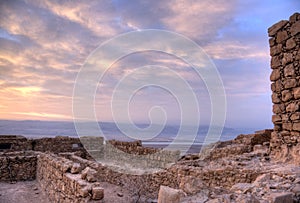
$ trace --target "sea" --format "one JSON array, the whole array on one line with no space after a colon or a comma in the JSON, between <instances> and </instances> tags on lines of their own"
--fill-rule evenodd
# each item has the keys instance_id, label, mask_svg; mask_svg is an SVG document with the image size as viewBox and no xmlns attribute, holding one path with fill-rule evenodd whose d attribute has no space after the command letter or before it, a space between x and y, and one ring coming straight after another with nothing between
<instances>
[{"instance_id":1,"label":"sea","mask_svg":"<svg viewBox=\"0 0 300 203\"><path fill-rule=\"evenodd\" d=\"M225 127L221 128L216 126L210 127L207 125L200 125L196 127L190 126L169 125L161 126L158 125L153 128L149 128L149 124L136 124L139 130L137 131L128 124L122 124L122 129L129 129L124 131L122 131L116 123L110 122L99 122L93 127L89 128L87 134L91 136L103 136L105 140L110 140L112 139L124 141L142 140L142 145L160 148L168 146L171 144L180 150L185 149L187 145L190 146L192 152L198 152L205 141L205 143L211 142L208 140L217 141L223 141L230 140L241 134L250 134L259 129L247 128L233 128ZM76 125L72 122L66 121L51 121L29 120L16 121L14 120L0 120L0 135L22 135L28 138L38 138L49 137L64 136L77 137L82 136L82 132L78 129L78 125ZM89 122L85 124L89 127ZM162 130L157 132L157 128ZM208 133L210 128L211 133Z\"/></svg>"}]
</instances>

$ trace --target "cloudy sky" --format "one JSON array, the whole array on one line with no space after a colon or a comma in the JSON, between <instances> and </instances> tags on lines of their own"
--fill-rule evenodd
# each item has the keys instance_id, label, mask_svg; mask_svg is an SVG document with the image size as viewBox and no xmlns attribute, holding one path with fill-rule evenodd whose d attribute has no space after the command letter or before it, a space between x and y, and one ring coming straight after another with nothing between
<instances>
[{"instance_id":1,"label":"cloudy sky","mask_svg":"<svg viewBox=\"0 0 300 203\"><path fill-rule=\"evenodd\" d=\"M27 0L1 0L0 8L0 119L65 120L72 120L72 102L73 90L77 75L88 57L99 45L116 36L132 31L140 31L146 29L159 29L178 33L196 42L209 56L219 72L223 82L227 99L227 106L226 127L243 127L264 128L271 127L271 114L269 52L267 28L283 19L287 19L295 12L300 10L299 0L210 0L186 1L182 0L160 1L91 0L87 1L65 0L47 0L43 1ZM115 87L122 78L141 67L147 65L154 65L168 67L183 77L191 86L199 101L199 109L203 125L209 122L211 109L208 92L202 79L197 76L185 62L169 54L148 51L129 55L113 64L99 83L95 96L94 108L97 115L97 119L101 121L109 121L113 119L111 111L111 101ZM141 89L133 94L129 107L129 114L135 122L149 122L148 112L152 107L157 106L164 108L169 122L180 122L180 107L174 96L164 89L152 85ZM142 80L144 72L137 73L133 79ZM157 77L155 71L150 71L148 77ZM167 76L170 72L158 72Z\"/></svg>"}]
</instances>

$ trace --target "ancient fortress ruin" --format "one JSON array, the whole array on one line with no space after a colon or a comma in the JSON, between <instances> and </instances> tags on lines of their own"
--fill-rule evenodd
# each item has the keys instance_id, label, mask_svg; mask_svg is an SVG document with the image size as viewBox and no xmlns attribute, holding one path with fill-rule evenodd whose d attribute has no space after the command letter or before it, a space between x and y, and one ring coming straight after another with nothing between
<instances>
[{"instance_id":1,"label":"ancient fortress ruin","mask_svg":"<svg viewBox=\"0 0 300 203\"><path fill-rule=\"evenodd\" d=\"M289 21L287 20L283 20L277 23L268 29L270 49L272 74L271 74L270 79L272 82L271 87L273 94L272 93L273 111L274 114L272 120L274 124L274 132L272 133L271 148L272 154L274 154L277 159L293 160L298 163L300 163L300 20L299 14L297 13L290 17Z\"/></svg>"},{"instance_id":2,"label":"ancient fortress ruin","mask_svg":"<svg viewBox=\"0 0 300 203\"><path fill-rule=\"evenodd\" d=\"M118 202L157 202L162 203L199 202L214 203L218 202L285 203L300 202L300 38L300 14L296 13L290 17L289 21L281 21L269 28L271 63L272 73L270 78L272 82L271 86L272 92L274 129L258 131L249 135L240 135L233 140L217 143L204 154L193 154L180 157L179 151L167 151L143 147L140 141L130 142L124 142L112 140L104 143L102 137L89 137L77 138L63 137L30 139L20 136L0 136L0 182L7 182L36 180L51 202L71 203L76 202L108 202L105 198L106 190L104 182L126 189L131 195L133 199L128 200L118 193L109 195L115 195L119 198Z\"/></svg>"}]
</instances>

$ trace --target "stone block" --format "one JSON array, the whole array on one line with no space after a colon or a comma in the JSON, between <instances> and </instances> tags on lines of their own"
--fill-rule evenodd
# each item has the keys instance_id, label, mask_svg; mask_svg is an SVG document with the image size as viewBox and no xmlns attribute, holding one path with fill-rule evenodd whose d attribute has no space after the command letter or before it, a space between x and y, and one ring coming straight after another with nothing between
<instances>
[{"instance_id":1,"label":"stone block","mask_svg":"<svg viewBox=\"0 0 300 203\"><path fill-rule=\"evenodd\" d=\"M292 62L293 62L293 54L291 53L284 53L283 55L282 64L283 66Z\"/></svg>"},{"instance_id":2,"label":"stone block","mask_svg":"<svg viewBox=\"0 0 300 203\"><path fill-rule=\"evenodd\" d=\"M95 200L100 200L104 198L104 188L97 186L99 187L93 187L92 190L92 199Z\"/></svg>"},{"instance_id":3,"label":"stone block","mask_svg":"<svg viewBox=\"0 0 300 203\"><path fill-rule=\"evenodd\" d=\"M293 94L295 99L299 99L300 97L300 87L295 88L293 90Z\"/></svg>"},{"instance_id":4,"label":"stone block","mask_svg":"<svg viewBox=\"0 0 300 203\"><path fill-rule=\"evenodd\" d=\"M298 34L299 32L300 34L300 21L295 22L291 27L290 30L291 35L294 36Z\"/></svg>"},{"instance_id":5,"label":"stone block","mask_svg":"<svg viewBox=\"0 0 300 203\"><path fill-rule=\"evenodd\" d=\"M271 202L274 203L293 203L293 193L289 192L284 192L282 193L273 193L269 196L271 197Z\"/></svg>"},{"instance_id":6,"label":"stone block","mask_svg":"<svg viewBox=\"0 0 300 203\"><path fill-rule=\"evenodd\" d=\"M243 193L251 192L251 191L253 187L253 185L249 183L237 183L231 187L231 191L233 191L237 193L241 193L245 194Z\"/></svg>"},{"instance_id":7,"label":"stone block","mask_svg":"<svg viewBox=\"0 0 300 203\"><path fill-rule=\"evenodd\" d=\"M279 97L279 94L275 93L273 93L272 96L272 102L276 104L281 103L281 101Z\"/></svg>"},{"instance_id":8,"label":"stone block","mask_svg":"<svg viewBox=\"0 0 300 203\"><path fill-rule=\"evenodd\" d=\"M286 49L289 50L294 49L292 48L296 47L296 43L294 39L292 38L291 38L287 40L286 45Z\"/></svg>"},{"instance_id":9,"label":"stone block","mask_svg":"<svg viewBox=\"0 0 300 203\"><path fill-rule=\"evenodd\" d=\"M277 33L276 37L276 41L277 43L281 43L287 39L288 39L289 36L288 35L287 31L281 31Z\"/></svg>"},{"instance_id":10,"label":"stone block","mask_svg":"<svg viewBox=\"0 0 300 203\"><path fill-rule=\"evenodd\" d=\"M293 102L287 105L289 106L286 107L286 111L289 112L295 112L299 109L299 105L297 103Z\"/></svg>"},{"instance_id":11,"label":"stone block","mask_svg":"<svg viewBox=\"0 0 300 203\"><path fill-rule=\"evenodd\" d=\"M293 121L300 120L300 112L296 112L294 113L290 116L290 119Z\"/></svg>"},{"instance_id":12,"label":"stone block","mask_svg":"<svg viewBox=\"0 0 300 203\"><path fill-rule=\"evenodd\" d=\"M272 118L272 122L275 123L281 123L282 121L281 120L281 116L279 115L273 115Z\"/></svg>"},{"instance_id":13,"label":"stone block","mask_svg":"<svg viewBox=\"0 0 300 203\"><path fill-rule=\"evenodd\" d=\"M161 185L159 190L158 199L158 203L180 203L182 198L184 194L182 190L176 189L171 188L167 186L163 186Z\"/></svg>"},{"instance_id":14,"label":"stone block","mask_svg":"<svg viewBox=\"0 0 300 203\"><path fill-rule=\"evenodd\" d=\"M298 131L300 131L300 123L293 123L293 130Z\"/></svg>"},{"instance_id":15,"label":"stone block","mask_svg":"<svg viewBox=\"0 0 300 203\"><path fill-rule=\"evenodd\" d=\"M295 76L295 69L293 65L294 64L291 64L287 65L284 69L284 76L286 77L290 77Z\"/></svg>"},{"instance_id":16,"label":"stone block","mask_svg":"<svg viewBox=\"0 0 300 203\"><path fill-rule=\"evenodd\" d=\"M81 178L88 181L89 182L95 182L96 180L96 176L95 176L97 172L96 170L89 168L91 167L87 167L82 171L81 176Z\"/></svg>"},{"instance_id":17,"label":"stone block","mask_svg":"<svg viewBox=\"0 0 300 203\"><path fill-rule=\"evenodd\" d=\"M195 194L203 189L204 187L203 181L199 178L190 176L183 176L180 180L179 188L182 189L185 193L190 194Z\"/></svg>"},{"instance_id":18,"label":"stone block","mask_svg":"<svg viewBox=\"0 0 300 203\"><path fill-rule=\"evenodd\" d=\"M286 130L291 131L292 129L292 123L283 123L282 126L283 130Z\"/></svg>"},{"instance_id":19,"label":"stone block","mask_svg":"<svg viewBox=\"0 0 300 203\"><path fill-rule=\"evenodd\" d=\"M300 13L295 13L291 16L290 17L289 19L290 23L294 23L298 20L300 19Z\"/></svg>"},{"instance_id":20,"label":"stone block","mask_svg":"<svg viewBox=\"0 0 300 203\"><path fill-rule=\"evenodd\" d=\"M283 84L286 89L292 88L297 86L297 80L295 79L288 79L284 80Z\"/></svg>"},{"instance_id":21,"label":"stone block","mask_svg":"<svg viewBox=\"0 0 300 203\"><path fill-rule=\"evenodd\" d=\"M281 60L280 55L276 56L275 56L271 58L271 68L274 69L278 68L281 64Z\"/></svg>"},{"instance_id":22,"label":"stone block","mask_svg":"<svg viewBox=\"0 0 300 203\"><path fill-rule=\"evenodd\" d=\"M275 24L269 28L268 29L268 33L269 37L271 37L275 36L277 32L285 26L289 21L285 20L281 20L281 21Z\"/></svg>"},{"instance_id":23,"label":"stone block","mask_svg":"<svg viewBox=\"0 0 300 203\"><path fill-rule=\"evenodd\" d=\"M275 46L271 46L270 51L270 55L273 56L280 54L282 50L282 44L279 44Z\"/></svg>"},{"instance_id":24,"label":"stone block","mask_svg":"<svg viewBox=\"0 0 300 203\"><path fill-rule=\"evenodd\" d=\"M280 79L280 70L278 69L274 69L271 74L270 76L270 80L272 81L276 81L276 80Z\"/></svg>"},{"instance_id":25,"label":"stone block","mask_svg":"<svg viewBox=\"0 0 300 203\"><path fill-rule=\"evenodd\" d=\"M81 171L81 165L78 163L74 163L71 169L71 173L74 174L80 173Z\"/></svg>"},{"instance_id":26,"label":"stone block","mask_svg":"<svg viewBox=\"0 0 300 203\"><path fill-rule=\"evenodd\" d=\"M286 102L292 99L293 97L292 93L290 93L292 92L288 90L284 90L283 92L282 90L282 101L285 102Z\"/></svg>"}]
</instances>

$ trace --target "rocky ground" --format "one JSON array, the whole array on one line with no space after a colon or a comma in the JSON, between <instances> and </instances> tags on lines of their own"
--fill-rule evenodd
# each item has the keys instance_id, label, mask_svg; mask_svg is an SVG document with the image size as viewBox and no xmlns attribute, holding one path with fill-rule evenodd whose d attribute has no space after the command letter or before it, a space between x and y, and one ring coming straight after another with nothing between
<instances>
[{"instance_id":1,"label":"rocky ground","mask_svg":"<svg viewBox=\"0 0 300 203\"><path fill-rule=\"evenodd\" d=\"M250 135L240 135L234 140L214 144L214 146L208 147L208 154L204 153L200 155L194 154L187 155L180 160L176 165L181 165L192 174L191 178L182 179L178 189L174 189L166 187L161 187L159 197L164 202L203 203L300 203L300 165L296 163L283 163L276 161L276 157L271 157L269 149L269 142L271 130L263 130ZM197 171L223 172L220 178L215 181L205 180L203 177L194 175ZM232 177L227 172L232 171ZM243 176L245 181L243 183ZM225 177L225 183L223 180ZM167 199L173 199L170 201Z\"/></svg>"},{"instance_id":2,"label":"rocky ground","mask_svg":"<svg viewBox=\"0 0 300 203\"><path fill-rule=\"evenodd\" d=\"M48 199L46 195L41 191L37 181L21 181L12 183L6 182L0 182L0 203L52 203ZM100 183L101 187L105 188L105 197L100 202L103 203L123 203L136 202L139 198L137 194L132 194L125 189L108 183ZM94 201L98 202L100 201Z\"/></svg>"},{"instance_id":3,"label":"rocky ground","mask_svg":"<svg viewBox=\"0 0 300 203\"><path fill-rule=\"evenodd\" d=\"M252 183L237 183L229 188L220 186L216 187L210 187L200 183L192 185L187 190L193 190L198 185L197 193L193 195L187 195L183 188L180 198L180 202L198 203L202 202L209 203L234 203L232 202L241 203L300 203L300 167L292 164L277 163L270 161L266 161L267 156L262 157L254 152L250 153L246 153L237 157L223 158L215 161L213 166L217 169L223 166L245 167L254 170L260 171L261 174ZM182 191L178 190L178 194ZM196 160L192 162L195 164ZM198 161L202 164L204 162Z\"/></svg>"},{"instance_id":4,"label":"rocky ground","mask_svg":"<svg viewBox=\"0 0 300 203\"><path fill-rule=\"evenodd\" d=\"M96 202L109 203L146 203L221 203L300 203L300 164L289 162L279 162L270 154L269 147L269 143L271 136L271 130L263 130L250 135L240 135L236 139L229 141L215 143L210 146L200 154L190 154L183 157L175 164L167 170L172 171L178 176L178 188L172 188L162 185L157 198L150 198L146 195L133 193L128 186L118 186L104 182L99 183L104 190L104 198ZM36 181L27 181L23 182L11 183L0 182L0 203L19 203L23 202L38 203L48 203L47 197L44 195Z\"/></svg>"}]
</instances>

